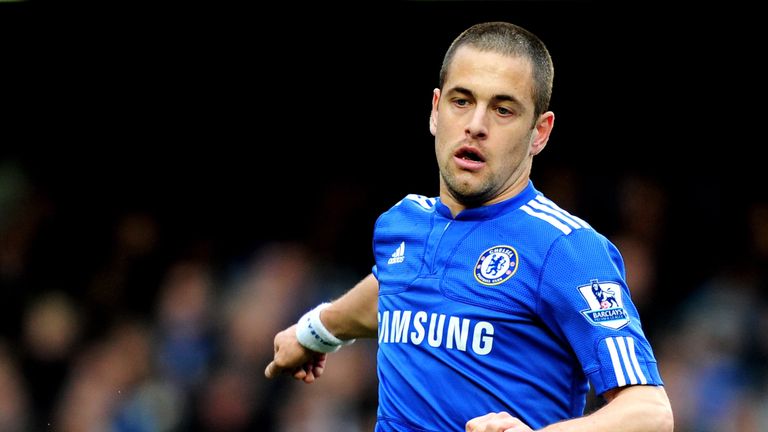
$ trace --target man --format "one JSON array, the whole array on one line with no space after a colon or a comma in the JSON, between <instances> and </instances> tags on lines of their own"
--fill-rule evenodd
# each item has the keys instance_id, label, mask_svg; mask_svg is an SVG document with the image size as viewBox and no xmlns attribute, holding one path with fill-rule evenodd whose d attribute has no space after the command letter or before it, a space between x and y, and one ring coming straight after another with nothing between
<instances>
[{"instance_id":1,"label":"man","mask_svg":"<svg viewBox=\"0 0 768 432\"><path fill-rule=\"evenodd\" d=\"M548 110L554 70L546 46L532 33L509 23L482 23L469 28L454 41L443 60L439 88L434 90L430 122L440 174L440 198L409 195L379 217L374 230L374 272L333 303L320 305L275 337L275 356L264 372L269 378L285 373L309 383L322 374L327 354L358 338L378 336L379 404L376 431L625 431L672 431L672 412L651 350L626 287L623 260L614 246L582 220L566 212L536 190L529 179L533 157L544 149L554 125L554 114ZM590 416L582 416L589 382L608 403Z\"/></svg>"}]
</instances>

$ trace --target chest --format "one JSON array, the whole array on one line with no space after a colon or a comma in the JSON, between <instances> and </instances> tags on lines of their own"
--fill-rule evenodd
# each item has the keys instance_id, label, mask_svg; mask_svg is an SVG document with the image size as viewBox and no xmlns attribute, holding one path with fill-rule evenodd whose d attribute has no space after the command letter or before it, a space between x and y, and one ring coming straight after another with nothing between
<instances>
[{"instance_id":1,"label":"chest","mask_svg":"<svg viewBox=\"0 0 768 432\"><path fill-rule=\"evenodd\" d=\"M541 264L545 258L539 247L526 240L525 228L513 221L465 221L434 218L377 234L375 252L381 296L399 296L402 301L424 302L437 296L439 302L455 301L496 311L518 315L534 314Z\"/></svg>"}]
</instances>

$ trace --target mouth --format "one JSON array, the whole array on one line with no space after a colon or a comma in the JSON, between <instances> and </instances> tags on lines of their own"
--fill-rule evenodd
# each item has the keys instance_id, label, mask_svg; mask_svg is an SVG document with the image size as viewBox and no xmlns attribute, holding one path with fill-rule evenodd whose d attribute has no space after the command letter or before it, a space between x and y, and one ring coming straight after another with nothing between
<instances>
[{"instance_id":1,"label":"mouth","mask_svg":"<svg viewBox=\"0 0 768 432\"><path fill-rule=\"evenodd\" d=\"M478 148L467 146L463 146L454 153L454 158L459 166L464 169L475 171L483 167L485 163L485 158Z\"/></svg>"}]
</instances>

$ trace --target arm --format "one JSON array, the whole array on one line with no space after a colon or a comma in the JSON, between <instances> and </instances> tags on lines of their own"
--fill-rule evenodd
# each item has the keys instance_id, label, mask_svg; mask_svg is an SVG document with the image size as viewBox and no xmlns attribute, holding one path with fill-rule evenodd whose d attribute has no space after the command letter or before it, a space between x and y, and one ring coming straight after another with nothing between
<instances>
[{"instance_id":1,"label":"arm","mask_svg":"<svg viewBox=\"0 0 768 432\"><path fill-rule=\"evenodd\" d=\"M640 385L619 388L606 392L605 397L608 402L605 406L592 414L587 416L554 424L540 430L544 432L568 432L589 431L594 432L607 431L642 432L646 431L661 432L671 432L673 428L673 416L669 400L663 386L644 386Z\"/></svg>"},{"instance_id":2,"label":"arm","mask_svg":"<svg viewBox=\"0 0 768 432\"><path fill-rule=\"evenodd\" d=\"M321 312L321 320L323 324L334 336L344 340L376 336L378 328L377 308L378 304L378 280L370 273L367 277ZM325 364L327 354L311 351L300 344L296 336L296 324L276 334L274 341L274 357L265 370L265 376L270 379L282 374L288 374L309 384L322 374Z\"/></svg>"},{"instance_id":3,"label":"arm","mask_svg":"<svg viewBox=\"0 0 768 432\"><path fill-rule=\"evenodd\" d=\"M670 403L663 387L638 385L613 389L607 392L605 396L608 402L605 406L590 415L553 424L540 430L540 432L611 432L619 430L623 432L673 432L673 417ZM523 422L507 413L490 413L471 420L466 425L466 432L533 432Z\"/></svg>"},{"instance_id":4,"label":"arm","mask_svg":"<svg viewBox=\"0 0 768 432\"><path fill-rule=\"evenodd\" d=\"M378 326L377 312L378 308L378 282L373 274L369 274L353 288L338 299L333 302L331 306L322 311L321 316L322 322L330 332L340 339L345 340L359 338L373 338L377 336Z\"/></svg>"}]
</instances>

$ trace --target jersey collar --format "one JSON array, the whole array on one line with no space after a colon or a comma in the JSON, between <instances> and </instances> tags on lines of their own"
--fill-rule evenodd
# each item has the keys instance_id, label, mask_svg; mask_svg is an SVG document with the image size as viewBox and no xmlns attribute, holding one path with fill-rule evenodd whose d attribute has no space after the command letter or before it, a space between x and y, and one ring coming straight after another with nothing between
<instances>
[{"instance_id":1,"label":"jersey collar","mask_svg":"<svg viewBox=\"0 0 768 432\"><path fill-rule=\"evenodd\" d=\"M438 198L436 205L436 209L439 214L444 217L450 219L471 221L472 220L485 220L492 219L518 208L529 201L535 198L539 193L534 187L530 179L527 186L518 194L504 201L490 205L472 208L468 208L462 211L453 219L449 208Z\"/></svg>"}]
</instances>

